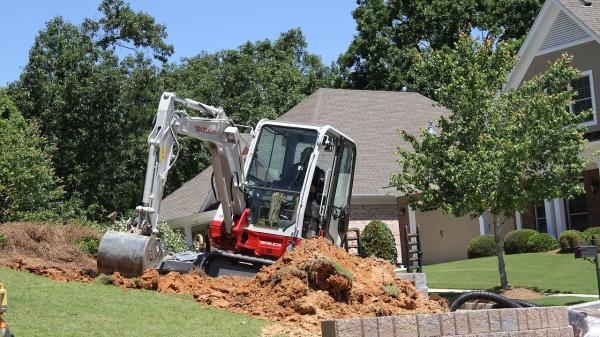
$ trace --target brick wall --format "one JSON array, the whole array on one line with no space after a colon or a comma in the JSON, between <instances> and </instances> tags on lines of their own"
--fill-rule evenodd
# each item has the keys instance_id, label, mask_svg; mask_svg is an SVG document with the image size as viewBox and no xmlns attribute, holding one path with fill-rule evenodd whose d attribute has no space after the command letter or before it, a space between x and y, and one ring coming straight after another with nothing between
<instances>
[{"instance_id":1,"label":"brick wall","mask_svg":"<svg viewBox=\"0 0 600 337\"><path fill-rule=\"evenodd\" d=\"M532 229L537 230L536 225L535 214L535 210L533 206L534 205L529 205L526 207L527 211L522 213L522 222L523 228L528 229Z\"/></svg>"},{"instance_id":2,"label":"brick wall","mask_svg":"<svg viewBox=\"0 0 600 337\"><path fill-rule=\"evenodd\" d=\"M545 308L509 309L460 311L450 313L407 315L361 318L357 319L322 321L322 337L435 337L439 336L498 337L534 337L538 336L551 337L574 337L573 329L569 324L567 310L563 307L549 307Z\"/></svg>"},{"instance_id":3,"label":"brick wall","mask_svg":"<svg viewBox=\"0 0 600 337\"><path fill-rule=\"evenodd\" d=\"M349 226L351 228L358 228L362 232L368 223L373 220L378 220L382 221L388 225L394 237L398 254L398 262L401 262L400 247L399 224L399 217L397 205L393 204L353 204L351 207Z\"/></svg>"}]
</instances>

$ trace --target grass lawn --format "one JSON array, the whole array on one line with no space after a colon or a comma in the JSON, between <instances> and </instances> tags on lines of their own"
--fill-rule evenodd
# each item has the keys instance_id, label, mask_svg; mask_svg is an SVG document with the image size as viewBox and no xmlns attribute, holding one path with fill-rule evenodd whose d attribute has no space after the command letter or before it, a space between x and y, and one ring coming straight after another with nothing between
<instances>
[{"instance_id":1,"label":"grass lawn","mask_svg":"<svg viewBox=\"0 0 600 337\"><path fill-rule=\"evenodd\" d=\"M572 254L531 253L529 254L506 255L505 259L509 284L513 287L524 287L546 292L597 294L598 292L594 265L581 259L576 260ZM477 289L489 289L499 286L499 279L497 267L497 257L492 257L464 260L425 266L424 271L427 275L427 283L430 288Z\"/></svg>"},{"instance_id":2,"label":"grass lawn","mask_svg":"<svg viewBox=\"0 0 600 337\"><path fill-rule=\"evenodd\" d=\"M17 336L126 336L130 337L173 336L259 336L262 327L267 323L248 316L231 313L227 311L200 305L188 296L175 296L140 290L124 290L116 287L99 284L63 283L27 273L14 271L6 268L0 268L0 281L7 287L9 298L9 309L6 318L12 332Z\"/></svg>"}]
</instances>

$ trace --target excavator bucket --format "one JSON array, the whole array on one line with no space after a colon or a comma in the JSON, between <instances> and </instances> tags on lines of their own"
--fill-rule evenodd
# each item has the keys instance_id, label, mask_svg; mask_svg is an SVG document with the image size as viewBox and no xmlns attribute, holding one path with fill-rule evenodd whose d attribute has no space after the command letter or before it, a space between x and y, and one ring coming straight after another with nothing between
<instances>
[{"instance_id":1,"label":"excavator bucket","mask_svg":"<svg viewBox=\"0 0 600 337\"><path fill-rule=\"evenodd\" d=\"M157 268L160 264L163 258L164 253L160 241L154 236L146 236L128 233L112 231L107 231L101 239L98 250L97 265L98 272L109 275L118 272L125 277L138 277L146 270L150 268Z\"/></svg>"}]
</instances>

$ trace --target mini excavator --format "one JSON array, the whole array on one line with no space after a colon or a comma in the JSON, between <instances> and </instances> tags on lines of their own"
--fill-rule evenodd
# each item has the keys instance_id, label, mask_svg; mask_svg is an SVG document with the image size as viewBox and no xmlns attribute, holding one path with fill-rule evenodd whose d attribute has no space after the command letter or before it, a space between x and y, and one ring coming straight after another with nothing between
<instances>
[{"instance_id":1,"label":"mini excavator","mask_svg":"<svg viewBox=\"0 0 600 337\"><path fill-rule=\"evenodd\" d=\"M136 207L137 217L128 222L126 232L109 231L102 237L99 247L97 263L99 272L107 274L118 272L127 277L139 276L147 269L187 271L193 268L201 269L211 276L229 275L233 274L247 276L257 272L261 267L272 263L305 239L317 236L325 237L337 246L342 246L346 236L357 146L353 140L329 125L317 126L266 120L261 120L251 132L252 139L249 145L238 128L222 109L177 96L173 93L166 92L161 95L153 129L148 138L149 148L142 205ZM184 263L170 261L165 255L162 243L157 237L160 207L167 175L178 158L180 134L207 142L213 167L211 192L200 211L207 211L211 205L217 210L208 230L208 249ZM190 116L185 109L190 109L200 113L201 117Z\"/></svg>"}]
</instances>

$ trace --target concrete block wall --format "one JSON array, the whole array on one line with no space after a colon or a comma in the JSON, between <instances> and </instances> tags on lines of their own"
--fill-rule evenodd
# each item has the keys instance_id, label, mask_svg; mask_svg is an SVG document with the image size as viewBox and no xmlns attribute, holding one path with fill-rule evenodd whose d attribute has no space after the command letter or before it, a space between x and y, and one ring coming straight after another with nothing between
<instances>
[{"instance_id":1,"label":"concrete block wall","mask_svg":"<svg viewBox=\"0 0 600 337\"><path fill-rule=\"evenodd\" d=\"M573 329L569 324L567 310L563 307L542 308L510 309L459 311L450 313L406 315L323 321L322 326L322 337L433 337L450 336L481 337L574 337Z\"/></svg>"}]
</instances>

